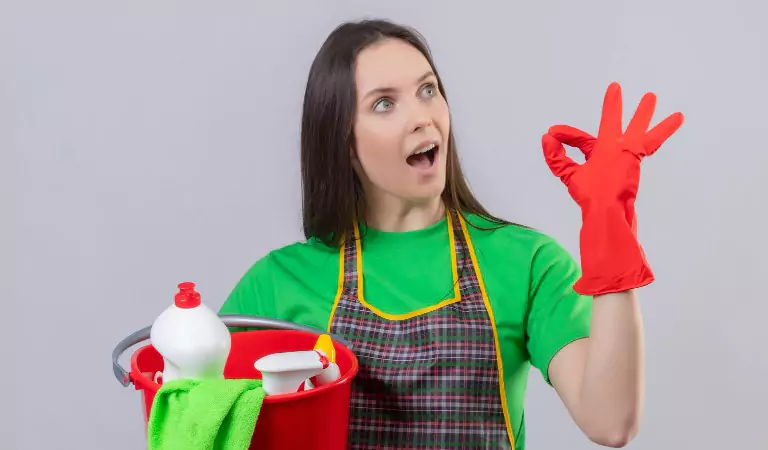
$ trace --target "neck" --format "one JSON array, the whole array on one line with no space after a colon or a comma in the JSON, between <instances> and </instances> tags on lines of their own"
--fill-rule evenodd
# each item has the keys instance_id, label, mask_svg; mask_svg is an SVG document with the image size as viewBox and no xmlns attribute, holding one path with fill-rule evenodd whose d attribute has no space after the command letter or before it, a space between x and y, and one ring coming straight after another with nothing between
<instances>
[{"instance_id":1,"label":"neck","mask_svg":"<svg viewBox=\"0 0 768 450\"><path fill-rule=\"evenodd\" d=\"M381 199L368 207L366 213L366 219L367 225L375 229L386 232L404 232L417 230L425 228L441 220L445 214L445 206L440 196L428 201L416 203L406 203L399 199Z\"/></svg>"}]
</instances>

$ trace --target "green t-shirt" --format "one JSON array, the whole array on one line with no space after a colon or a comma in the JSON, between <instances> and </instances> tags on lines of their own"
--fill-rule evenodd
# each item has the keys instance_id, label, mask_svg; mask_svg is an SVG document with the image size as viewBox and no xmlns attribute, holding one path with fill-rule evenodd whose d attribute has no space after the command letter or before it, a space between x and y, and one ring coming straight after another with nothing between
<instances>
[{"instance_id":1,"label":"green t-shirt","mask_svg":"<svg viewBox=\"0 0 768 450\"><path fill-rule=\"evenodd\" d=\"M467 227L493 313L499 341L509 413L518 450L524 448L525 432L523 409L528 374L533 364L549 384L548 367L553 356L571 341L589 336L592 299L575 293L571 288L580 275L580 268L572 256L553 239L537 231L510 224L490 231L472 227L493 228L497 225L471 213L467 218ZM220 314L245 314L285 320L327 331L338 286L340 265L338 249L328 247L313 238L274 250L255 263L242 278L220 310ZM364 298L371 306L387 314L398 315L429 307L455 296L453 289L452 255L447 219L423 229L407 232L384 232L369 228L361 229L363 248Z\"/></svg>"}]
</instances>

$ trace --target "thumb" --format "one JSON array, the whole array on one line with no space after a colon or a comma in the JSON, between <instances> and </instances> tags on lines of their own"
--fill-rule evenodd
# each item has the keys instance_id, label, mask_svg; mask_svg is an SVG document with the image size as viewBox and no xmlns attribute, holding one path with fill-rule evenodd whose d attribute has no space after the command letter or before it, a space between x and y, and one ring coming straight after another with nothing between
<instances>
[{"instance_id":1,"label":"thumb","mask_svg":"<svg viewBox=\"0 0 768 450\"><path fill-rule=\"evenodd\" d=\"M561 142L556 139L550 134L544 134L542 138L542 146L545 159L552 173L563 181L567 185L571 177L580 165L567 156L566 151Z\"/></svg>"},{"instance_id":2,"label":"thumb","mask_svg":"<svg viewBox=\"0 0 768 450\"><path fill-rule=\"evenodd\" d=\"M548 133L554 137L554 138L568 146L579 148L582 152L587 160L589 159L594 148L596 141L595 137L579 129L565 125L555 125L549 128Z\"/></svg>"}]
</instances>

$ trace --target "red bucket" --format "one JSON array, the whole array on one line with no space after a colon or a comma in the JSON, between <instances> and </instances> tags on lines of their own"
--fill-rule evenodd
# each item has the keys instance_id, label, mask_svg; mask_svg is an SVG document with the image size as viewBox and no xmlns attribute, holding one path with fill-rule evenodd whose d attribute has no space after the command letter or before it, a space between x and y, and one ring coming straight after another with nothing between
<instances>
[{"instance_id":1,"label":"red bucket","mask_svg":"<svg viewBox=\"0 0 768 450\"><path fill-rule=\"evenodd\" d=\"M342 376L332 383L306 391L265 397L254 432L251 449L343 450L347 448L348 423L351 388L351 383L358 370L358 363L349 343L338 337L332 335L338 365ZM261 374L253 367L255 361L268 354L291 351L312 350L320 334L327 333L287 322L247 316L221 316L225 324L230 327L267 328L232 333L232 343L224 374L227 379L261 378ZM136 389L142 392L145 424L149 416L154 397L161 385L154 382L154 373L163 371L163 358L152 345L145 345L132 354L130 373L126 373L117 361L121 353L137 343L148 339L150 326L128 337L116 347L113 353L113 369L118 379L125 387L133 383Z\"/></svg>"}]
</instances>

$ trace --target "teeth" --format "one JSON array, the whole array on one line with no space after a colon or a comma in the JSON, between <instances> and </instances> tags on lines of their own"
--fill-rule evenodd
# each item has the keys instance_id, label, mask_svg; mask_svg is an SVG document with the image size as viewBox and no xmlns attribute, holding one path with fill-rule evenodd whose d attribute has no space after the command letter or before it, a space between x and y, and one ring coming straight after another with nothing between
<instances>
[{"instance_id":1,"label":"teeth","mask_svg":"<svg viewBox=\"0 0 768 450\"><path fill-rule=\"evenodd\" d=\"M431 150L435 148L435 144L429 144L423 148L414 152L413 154L419 154L424 153Z\"/></svg>"}]
</instances>

